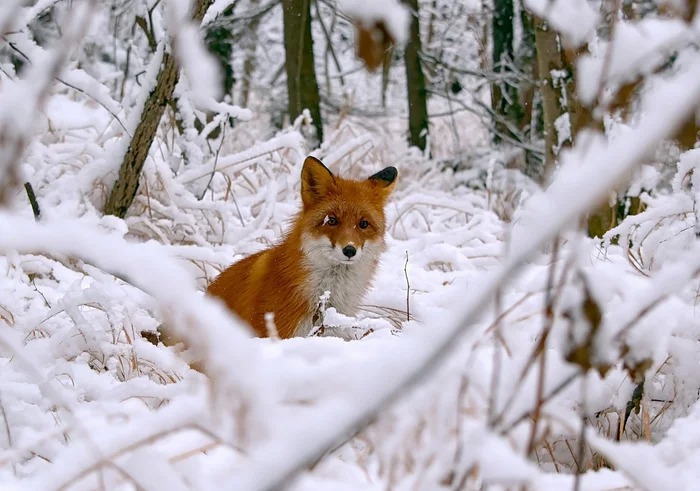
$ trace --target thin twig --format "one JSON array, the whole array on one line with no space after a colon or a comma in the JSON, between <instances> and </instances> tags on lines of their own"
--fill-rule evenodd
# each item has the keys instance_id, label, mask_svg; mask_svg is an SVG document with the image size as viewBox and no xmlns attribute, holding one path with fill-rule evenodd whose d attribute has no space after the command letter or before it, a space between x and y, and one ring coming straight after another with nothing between
<instances>
[{"instance_id":1,"label":"thin twig","mask_svg":"<svg viewBox=\"0 0 700 491\"><path fill-rule=\"evenodd\" d=\"M493 360L493 364L489 394L488 413L488 427L492 429L496 422L497 407L498 401L497 397L498 391L498 384L500 380L501 364L501 351L499 345L494 345ZM501 318L499 314L502 308L502 291L500 288L496 291L495 298L495 309L497 317L495 322L494 329L496 338L502 339L500 330L501 324Z\"/></svg>"},{"instance_id":2,"label":"thin twig","mask_svg":"<svg viewBox=\"0 0 700 491\"><path fill-rule=\"evenodd\" d=\"M573 491L580 491L581 477L585 470L586 465L585 464L586 439L585 437L586 433L585 414L587 403L586 405L587 398L586 396L587 392L586 375L584 375L581 386L582 393L581 412L581 429L579 437L578 454L578 459L577 471L575 477Z\"/></svg>"},{"instance_id":3,"label":"thin twig","mask_svg":"<svg viewBox=\"0 0 700 491\"><path fill-rule=\"evenodd\" d=\"M338 70L341 84L344 88L345 84L342 67L341 67L333 46L328 29L323 21L318 3L319 2L315 2L315 6L316 10L317 18L321 26L327 41L327 48L330 52L337 70ZM325 74L328 76L328 73Z\"/></svg>"},{"instance_id":4,"label":"thin twig","mask_svg":"<svg viewBox=\"0 0 700 491\"><path fill-rule=\"evenodd\" d=\"M406 282L407 287L406 298L406 309L407 321L410 321L410 288L409 277L407 271L407 267L409 259L408 251L406 251L406 259L404 267L404 271Z\"/></svg>"},{"instance_id":5,"label":"thin twig","mask_svg":"<svg viewBox=\"0 0 700 491\"><path fill-rule=\"evenodd\" d=\"M543 329L539 346L542 349L539 351L540 361L540 368L537 387L537 398L528 448L527 453L529 455L534 451L537 433L537 429L543 404L544 386L546 363L546 344L548 337L552 330L554 323L554 297L553 292L555 271L558 258L559 246L559 237L554 240L552 255L552 261L548 273L547 286L545 294L545 317Z\"/></svg>"},{"instance_id":6,"label":"thin twig","mask_svg":"<svg viewBox=\"0 0 700 491\"><path fill-rule=\"evenodd\" d=\"M2 415L4 422L7 438L8 448L13 448L14 446L13 439L11 431L10 426L5 409L4 404L2 401L2 397L0 394L0 411ZM15 462L13 464L13 468L16 475L17 470Z\"/></svg>"},{"instance_id":7,"label":"thin twig","mask_svg":"<svg viewBox=\"0 0 700 491\"><path fill-rule=\"evenodd\" d=\"M574 380L584 373L579 371L572 374L564 380L547 394L543 399L545 403L552 399L571 384ZM522 422L532 416L534 409L524 412L507 426L498 431L500 435L505 435Z\"/></svg>"},{"instance_id":8,"label":"thin twig","mask_svg":"<svg viewBox=\"0 0 700 491\"><path fill-rule=\"evenodd\" d=\"M197 199L201 201L204 197L212 182L215 175L220 153L224 140L227 125L222 122L220 128L221 126L221 138L215 156L213 168L211 173L210 178L206 186L203 190L201 194ZM240 216L240 210L239 213Z\"/></svg>"},{"instance_id":9,"label":"thin twig","mask_svg":"<svg viewBox=\"0 0 700 491\"><path fill-rule=\"evenodd\" d=\"M518 389L522 387L522 383L532 367L533 367L538 355L543 348L543 341L547 340L542 336L537 344L534 348L520 376L518 384L516 386L516 390L512 391L507 402L503 405L504 409L499 416L497 421L500 422L504 416L505 410L511 406L518 393ZM553 303L556 303L559 292L562 291L567 271L573 265L573 254L572 259L565 264L559 284L560 285L552 300Z\"/></svg>"},{"instance_id":10,"label":"thin twig","mask_svg":"<svg viewBox=\"0 0 700 491\"><path fill-rule=\"evenodd\" d=\"M122 128L129 137L133 139L133 136L129 130L117 114L116 114L101 101L90 94L84 90L56 76L56 80L70 88L84 95L89 98L95 102L108 112L117 122Z\"/></svg>"},{"instance_id":11,"label":"thin twig","mask_svg":"<svg viewBox=\"0 0 700 491\"><path fill-rule=\"evenodd\" d=\"M616 342L621 342L624 334L625 334L640 321L644 317L657 307L661 302L667 299L668 295L663 295L653 300L650 304L643 307L637 314L637 315L628 322L616 333L614 338Z\"/></svg>"},{"instance_id":12,"label":"thin twig","mask_svg":"<svg viewBox=\"0 0 700 491\"><path fill-rule=\"evenodd\" d=\"M196 423L188 423L178 427L168 428L145 437L116 450L110 454L102 457L100 460L74 473L69 480L56 489L56 491L64 491L76 481L80 480L104 465L114 465L114 460L125 454L144 446L158 441L173 434L191 430L199 431L223 445L245 454L245 451L227 443L222 441L220 438Z\"/></svg>"},{"instance_id":13,"label":"thin twig","mask_svg":"<svg viewBox=\"0 0 700 491\"><path fill-rule=\"evenodd\" d=\"M50 304L42 292L36 286L34 278L32 278L31 282L34 289L43 299L47 308L51 309L52 308Z\"/></svg>"},{"instance_id":14,"label":"thin twig","mask_svg":"<svg viewBox=\"0 0 700 491\"><path fill-rule=\"evenodd\" d=\"M41 212L32 186L30 182L25 182L24 185L35 219L38 222L41 218Z\"/></svg>"},{"instance_id":15,"label":"thin twig","mask_svg":"<svg viewBox=\"0 0 700 491\"><path fill-rule=\"evenodd\" d=\"M116 114L99 99L82 89L66 81L60 77L56 75L55 80L87 97L107 111L119 124L129 137L133 137L133 136L117 114ZM15 43L5 40L9 47L23 58L30 66L33 62L28 55L18 48Z\"/></svg>"}]
</instances>

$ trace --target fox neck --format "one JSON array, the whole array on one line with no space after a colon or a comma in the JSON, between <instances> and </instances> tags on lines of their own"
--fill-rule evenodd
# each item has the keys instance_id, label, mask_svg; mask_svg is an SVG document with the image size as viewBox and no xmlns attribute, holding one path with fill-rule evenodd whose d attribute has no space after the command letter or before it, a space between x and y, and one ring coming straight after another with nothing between
<instances>
[{"instance_id":1,"label":"fox neck","mask_svg":"<svg viewBox=\"0 0 700 491\"><path fill-rule=\"evenodd\" d=\"M309 304L310 315L301 322L296 332L296 336L307 336L314 327L313 317L317 310L320 303L320 297L326 292L330 292L330 296L325 303L326 308L333 307L340 313L349 316L356 315L362 300L371 285L378 264L379 256L385 247L383 241L374 244L368 243L364 246L362 256L356 263L350 264L339 263L328 258L309 236L301 235L300 240L302 256L302 263L307 272L308 276L304 289L304 294Z\"/></svg>"}]
</instances>

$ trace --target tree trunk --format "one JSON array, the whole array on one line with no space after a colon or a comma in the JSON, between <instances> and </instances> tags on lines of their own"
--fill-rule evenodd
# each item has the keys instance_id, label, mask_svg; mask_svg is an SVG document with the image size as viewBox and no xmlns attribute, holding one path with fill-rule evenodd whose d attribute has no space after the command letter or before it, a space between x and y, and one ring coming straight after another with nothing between
<instances>
[{"instance_id":1,"label":"tree trunk","mask_svg":"<svg viewBox=\"0 0 700 491\"><path fill-rule=\"evenodd\" d=\"M247 108L249 103L250 91L252 80L256 67L257 30L259 25L261 16L257 16L251 20L247 27L249 34L244 41L246 54L243 66L243 75L240 100L241 100L241 107ZM251 6L258 8L260 0L251 0Z\"/></svg>"},{"instance_id":2,"label":"tree trunk","mask_svg":"<svg viewBox=\"0 0 700 491\"><path fill-rule=\"evenodd\" d=\"M394 48L392 47L385 52L382 64L382 75L381 94L381 98L382 108L386 110L387 99L386 101L388 86L389 86L391 65L394 52Z\"/></svg>"},{"instance_id":3,"label":"tree trunk","mask_svg":"<svg viewBox=\"0 0 700 491\"><path fill-rule=\"evenodd\" d=\"M117 181L109 196L104 210L105 214L113 215L124 218L135 197L138 188L140 176L151 146L156 136L158 126L165 110L166 106L172 98L174 89L179 79L179 68L173 56L168 53L164 53L160 70L158 74L155 87L144 104L140 122L134 134L120 168ZM193 12L193 20L197 25L201 24L203 17L213 0L195 0Z\"/></svg>"},{"instance_id":4,"label":"tree trunk","mask_svg":"<svg viewBox=\"0 0 700 491\"><path fill-rule=\"evenodd\" d=\"M518 102L521 109L521 113L518 126L523 136L530 142L541 141L543 137L543 113L540 94L537 89L537 84L532 81L538 80L537 52L536 47L534 19L532 15L521 6L521 15L522 37L520 45L516 50L516 66L525 74L526 79L520 81L518 88ZM543 173L543 160L541 155L531 150L525 150L525 174L536 179Z\"/></svg>"},{"instance_id":5,"label":"tree trunk","mask_svg":"<svg viewBox=\"0 0 700 491\"><path fill-rule=\"evenodd\" d=\"M403 0L412 10L412 17L410 39L404 50L404 57L406 68L409 114L409 123L410 143L424 151L427 143L428 127L427 93L426 82L420 59L421 43L419 17L418 0Z\"/></svg>"},{"instance_id":6,"label":"tree trunk","mask_svg":"<svg viewBox=\"0 0 700 491\"><path fill-rule=\"evenodd\" d=\"M292 121L302 114L304 109L309 109L316 131L316 137L319 143L323 142L323 126L321 116L319 90L315 71L312 34L311 29L311 0L283 0L284 46L285 44L287 82L289 102L289 116Z\"/></svg>"},{"instance_id":7,"label":"tree trunk","mask_svg":"<svg viewBox=\"0 0 700 491\"><path fill-rule=\"evenodd\" d=\"M564 117L567 109L560 103L568 99L561 94L566 89L560 76L565 69L557 33L537 18L535 22L535 37L539 78L544 121L545 157L545 166L539 182L544 183L551 175L556 165L556 159L558 152L560 135L558 134L556 122L560 117Z\"/></svg>"},{"instance_id":8,"label":"tree trunk","mask_svg":"<svg viewBox=\"0 0 700 491\"><path fill-rule=\"evenodd\" d=\"M581 104L576 93L574 67L566 60L561 51L559 39L555 31L549 29L541 20L536 20L536 40L539 76L544 116L545 148L546 161L543 182L550 177L556 165L557 154L562 146L574 144L581 129L588 128L604 131L602 121L594 121L590 110ZM617 204L610 204L606 199L588 213L582 225L590 237L600 237L617 224ZM562 105L562 101L566 101L566 106Z\"/></svg>"},{"instance_id":9,"label":"tree trunk","mask_svg":"<svg viewBox=\"0 0 700 491\"><path fill-rule=\"evenodd\" d=\"M508 80L498 75L512 74L512 68L514 61L514 11L513 0L495 0L492 21L493 44L492 61L493 71L497 76L492 86L492 108L502 121L495 120L494 142L499 143L502 139L502 135L514 136L508 128L506 121L518 124L519 114L517 87L513 84L514 80Z\"/></svg>"},{"instance_id":10,"label":"tree trunk","mask_svg":"<svg viewBox=\"0 0 700 491\"><path fill-rule=\"evenodd\" d=\"M208 50L216 59L223 75L222 82L222 94L231 96L236 80L233 69L233 47L234 41L230 29L231 25L226 26L222 25L216 25L206 30L205 40ZM230 17L233 13L233 7L229 7L221 13L221 17ZM253 25L255 21L251 21L251 29L254 29Z\"/></svg>"},{"instance_id":11,"label":"tree trunk","mask_svg":"<svg viewBox=\"0 0 700 491\"><path fill-rule=\"evenodd\" d=\"M532 15L521 6L522 9L520 17L522 29L522 36L520 45L516 47L515 54L516 66L531 80L527 81L521 81L518 93L519 98L519 102L523 110L522 128L530 134L537 134L541 129L541 121L538 123L533 100L536 89L536 84L532 82L538 78L537 56L534 19Z\"/></svg>"}]
</instances>

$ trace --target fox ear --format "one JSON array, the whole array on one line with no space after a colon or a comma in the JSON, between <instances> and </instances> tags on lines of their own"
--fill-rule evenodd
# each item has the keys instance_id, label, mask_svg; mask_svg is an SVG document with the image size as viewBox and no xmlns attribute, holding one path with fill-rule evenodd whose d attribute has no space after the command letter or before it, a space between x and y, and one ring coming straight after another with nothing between
<instances>
[{"instance_id":1,"label":"fox ear","mask_svg":"<svg viewBox=\"0 0 700 491\"><path fill-rule=\"evenodd\" d=\"M398 175L398 172L396 168L391 166L385 168L373 175L367 179L371 182L376 183L376 185L380 187L382 193L386 196L390 194L394 187L396 183Z\"/></svg>"},{"instance_id":2,"label":"fox ear","mask_svg":"<svg viewBox=\"0 0 700 491\"><path fill-rule=\"evenodd\" d=\"M327 194L330 189L335 186L335 178L329 169L319 160L310 156L305 159L301 174L301 196L304 207L310 206Z\"/></svg>"}]
</instances>

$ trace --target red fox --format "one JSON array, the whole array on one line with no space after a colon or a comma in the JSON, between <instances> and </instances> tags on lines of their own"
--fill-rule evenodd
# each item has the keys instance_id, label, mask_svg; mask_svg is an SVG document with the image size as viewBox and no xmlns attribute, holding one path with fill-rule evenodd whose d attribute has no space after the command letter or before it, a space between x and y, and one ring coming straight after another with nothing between
<instances>
[{"instance_id":1,"label":"red fox","mask_svg":"<svg viewBox=\"0 0 700 491\"><path fill-rule=\"evenodd\" d=\"M336 176L316 158L307 157L302 168L301 179L302 209L292 221L292 227L278 245L250 256L234 264L220 274L208 287L207 293L224 301L230 310L251 325L257 335L265 338L268 334L265 313L274 313L274 323L280 338L308 335L318 323L320 298L327 291L331 291L326 305L345 315L355 315L376 271L380 255L385 249L385 204L396 183L398 172L395 167L388 167L362 181L347 180Z\"/></svg>"}]
</instances>

